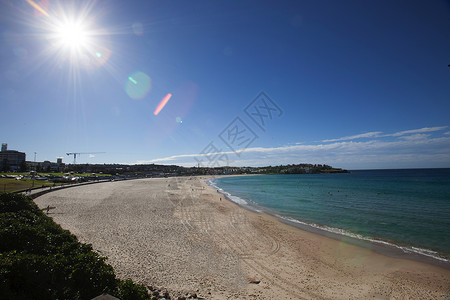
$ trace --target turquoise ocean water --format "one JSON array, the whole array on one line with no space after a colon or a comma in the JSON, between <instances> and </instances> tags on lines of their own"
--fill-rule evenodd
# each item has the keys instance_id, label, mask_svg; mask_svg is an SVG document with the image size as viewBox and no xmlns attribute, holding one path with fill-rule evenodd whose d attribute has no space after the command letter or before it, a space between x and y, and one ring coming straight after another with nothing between
<instances>
[{"instance_id":1,"label":"turquoise ocean water","mask_svg":"<svg viewBox=\"0 0 450 300\"><path fill-rule=\"evenodd\" d=\"M398 248L404 252L423 255L448 263L450 256L450 169L409 169L405 170L369 170L353 171L348 174L261 175L228 177L212 179L208 183L226 194L230 200L253 209L265 211L295 223L345 236Z\"/></svg>"}]
</instances>

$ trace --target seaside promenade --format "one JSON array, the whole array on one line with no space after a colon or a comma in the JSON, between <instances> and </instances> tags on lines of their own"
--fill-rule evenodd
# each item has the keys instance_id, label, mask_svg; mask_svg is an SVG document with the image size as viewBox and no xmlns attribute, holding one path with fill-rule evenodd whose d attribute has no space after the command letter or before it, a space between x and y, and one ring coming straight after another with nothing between
<instances>
[{"instance_id":1,"label":"seaside promenade","mask_svg":"<svg viewBox=\"0 0 450 300\"><path fill-rule=\"evenodd\" d=\"M450 296L450 270L419 262L384 256L373 251L292 227L267 214L251 212L227 200L219 193L204 182L207 177L173 177L114 182L107 182L64 189L42 195L34 200L40 208L55 207L48 213L56 222L76 235L83 242L91 244L100 254L109 257L108 261L115 269L118 276L151 286L168 289L173 295L195 294L208 299L442 299Z\"/></svg>"}]
</instances>

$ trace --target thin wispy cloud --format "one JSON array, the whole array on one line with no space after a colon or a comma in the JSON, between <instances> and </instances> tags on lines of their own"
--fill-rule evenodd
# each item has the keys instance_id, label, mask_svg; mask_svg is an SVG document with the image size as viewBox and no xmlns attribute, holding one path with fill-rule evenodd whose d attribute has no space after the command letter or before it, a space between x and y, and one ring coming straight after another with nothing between
<instances>
[{"instance_id":1,"label":"thin wispy cloud","mask_svg":"<svg viewBox=\"0 0 450 300\"><path fill-rule=\"evenodd\" d=\"M431 135L429 134L411 134L413 135L409 135L399 136L400 139L407 140L422 140L427 138Z\"/></svg>"},{"instance_id":2,"label":"thin wispy cloud","mask_svg":"<svg viewBox=\"0 0 450 300\"><path fill-rule=\"evenodd\" d=\"M326 163L341 167L357 168L358 164L371 163L375 167L386 167L401 166L407 162L425 166L427 163L438 166L446 165L450 167L450 137L447 133L432 137L430 134L416 132L429 132L441 130L446 127L432 127L398 132L394 139L380 138L380 132L372 132L363 137L372 136L367 140L361 141L334 139L338 141L318 144L299 144L276 147L253 147L244 149L239 157L232 150L213 154L218 155L224 155L228 156L228 166L256 166L299 163ZM161 163L191 166L197 165L195 158L207 161L208 154L193 154L177 155L145 161L140 161L137 163Z\"/></svg>"},{"instance_id":3,"label":"thin wispy cloud","mask_svg":"<svg viewBox=\"0 0 450 300\"><path fill-rule=\"evenodd\" d=\"M358 139L363 138L375 137L379 136L382 132L377 131L375 132L369 132L355 135L343 137L339 138L322 140L322 142L334 142L341 141Z\"/></svg>"},{"instance_id":4,"label":"thin wispy cloud","mask_svg":"<svg viewBox=\"0 0 450 300\"><path fill-rule=\"evenodd\" d=\"M422 133L429 132L433 132L443 130L447 128L449 126L441 126L439 127L426 127L419 129L410 130L402 131L391 134L383 135L386 136L391 136L395 137L409 134Z\"/></svg>"},{"instance_id":5,"label":"thin wispy cloud","mask_svg":"<svg viewBox=\"0 0 450 300\"><path fill-rule=\"evenodd\" d=\"M369 132L350 136L340 137L341 138L327 139L321 141L323 142L336 142L341 141L354 140L364 138L370 138L393 137L398 137L410 134L416 134L432 132L439 131L446 129L448 126L440 126L438 127L426 127L418 129L409 130L401 131L390 134L383 134L383 132L379 131ZM447 132L443 134L449 134L449 132Z\"/></svg>"},{"instance_id":6,"label":"thin wispy cloud","mask_svg":"<svg viewBox=\"0 0 450 300\"><path fill-rule=\"evenodd\" d=\"M443 134L445 135L450 135L450 131L448 131Z\"/></svg>"},{"instance_id":7,"label":"thin wispy cloud","mask_svg":"<svg viewBox=\"0 0 450 300\"><path fill-rule=\"evenodd\" d=\"M204 156L201 154L187 154L183 155L175 155L167 157L154 159L150 160L141 160L137 161L138 164L151 163L157 163L174 161L180 159L191 158L200 157Z\"/></svg>"}]
</instances>

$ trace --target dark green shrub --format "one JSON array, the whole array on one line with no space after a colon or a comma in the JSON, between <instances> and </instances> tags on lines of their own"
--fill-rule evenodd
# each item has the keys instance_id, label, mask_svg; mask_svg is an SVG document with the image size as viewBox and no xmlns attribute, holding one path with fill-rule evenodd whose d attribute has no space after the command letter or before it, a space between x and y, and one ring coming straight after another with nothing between
<instances>
[{"instance_id":1,"label":"dark green shrub","mask_svg":"<svg viewBox=\"0 0 450 300\"><path fill-rule=\"evenodd\" d=\"M122 299L150 299L144 286L134 284L131 280L123 281L116 279L113 268L105 262L105 258L92 251L92 247L78 242L77 238L68 231L64 230L40 210L31 199L22 195L8 194L0 194L0 292L1 298L10 299L91 299L103 293L108 293Z\"/></svg>"},{"instance_id":2,"label":"dark green shrub","mask_svg":"<svg viewBox=\"0 0 450 300\"><path fill-rule=\"evenodd\" d=\"M138 285L133 283L132 280L128 279L127 280L121 281L119 282L118 287L118 293L115 295L119 298L123 300L134 299L149 299L149 297L148 293L146 289L143 285Z\"/></svg>"},{"instance_id":3,"label":"dark green shrub","mask_svg":"<svg viewBox=\"0 0 450 300\"><path fill-rule=\"evenodd\" d=\"M0 212L4 213L5 212L15 212L21 210L35 211L39 209L31 199L20 194L8 193L3 193L5 194L0 194Z\"/></svg>"}]
</instances>

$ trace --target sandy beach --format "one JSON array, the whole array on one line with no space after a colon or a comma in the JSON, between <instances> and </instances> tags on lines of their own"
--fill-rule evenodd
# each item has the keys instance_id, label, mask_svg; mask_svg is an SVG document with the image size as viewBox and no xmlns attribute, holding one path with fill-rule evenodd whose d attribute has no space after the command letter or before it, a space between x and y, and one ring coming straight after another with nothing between
<instances>
[{"instance_id":1,"label":"sandy beach","mask_svg":"<svg viewBox=\"0 0 450 300\"><path fill-rule=\"evenodd\" d=\"M448 299L450 295L450 270L415 261L385 256L370 250L296 228L281 222L276 218L267 214L249 211L225 199L223 195L205 183L206 177L178 177L109 182L71 188L46 194L34 200L41 207L54 206L49 215L65 229L71 230L82 242L91 244L98 252L107 257L119 277L132 279L145 285L167 289L174 295L196 294L207 299Z\"/></svg>"}]
</instances>

